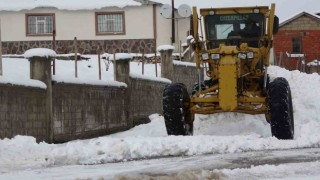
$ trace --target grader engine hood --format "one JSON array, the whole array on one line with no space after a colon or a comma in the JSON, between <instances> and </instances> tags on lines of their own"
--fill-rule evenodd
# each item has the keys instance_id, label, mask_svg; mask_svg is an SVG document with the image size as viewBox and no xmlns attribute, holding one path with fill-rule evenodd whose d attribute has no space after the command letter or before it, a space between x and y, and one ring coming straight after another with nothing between
<instances>
[{"instance_id":1,"label":"grader engine hood","mask_svg":"<svg viewBox=\"0 0 320 180\"><path fill-rule=\"evenodd\" d=\"M222 46L220 52L221 57L218 70L219 88L219 94L218 98L219 100L219 104L222 109L223 110L228 111L232 111L236 109L237 105L237 57L238 51L236 47L237 46Z\"/></svg>"}]
</instances>

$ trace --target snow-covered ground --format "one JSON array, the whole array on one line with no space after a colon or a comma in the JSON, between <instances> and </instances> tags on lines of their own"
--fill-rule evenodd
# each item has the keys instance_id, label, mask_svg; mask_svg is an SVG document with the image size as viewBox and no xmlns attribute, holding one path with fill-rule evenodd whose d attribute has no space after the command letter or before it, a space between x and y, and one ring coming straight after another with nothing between
<instances>
[{"instance_id":1,"label":"snow-covered ground","mask_svg":"<svg viewBox=\"0 0 320 180\"><path fill-rule=\"evenodd\" d=\"M151 123L137 126L127 131L102 137L85 140L78 140L62 144L37 143L33 137L23 136L17 136L11 139L0 139L0 178L18 177L18 170L22 170L75 165L91 165L151 158L178 156L189 156L207 154L220 154L267 150L278 150L294 148L320 147L320 107L320 76L316 74L307 74L296 71L289 71L272 65L269 70L270 78L285 77L289 82L291 87L295 120L295 140L278 140L271 136L269 125L262 115L255 116L236 113L225 113L214 115L196 115L194 136L167 136L163 116L156 114L150 115ZM27 59L15 59L3 58L4 75L0 78L1 82L11 74L28 73L29 69ZM91 60L79 62L79 75L88 78L80 82L98 81L97 62L97 57L93 55ZM54 79L58 81L74 81L74 61L57 61L57 70ZM242 171L254 171L258 169L280 170L291 169L287 164L282 166L254 167L248 170L224 170L230 174ZM103 81L118 84L113 80L112 64L107 72L103 63L102 69L103 73ZM146 64L145 76L155 77L155 64ZM131 72L137 74L141 74L141 63L131 63ZM319 167L319 163L310 163L309 167ZM10 66L13 70L19 67L19 71L8 70ZM23 68L18 64L25 64ZM157 70L160 72L160 65Z\"/></svg>"}]
</instances>

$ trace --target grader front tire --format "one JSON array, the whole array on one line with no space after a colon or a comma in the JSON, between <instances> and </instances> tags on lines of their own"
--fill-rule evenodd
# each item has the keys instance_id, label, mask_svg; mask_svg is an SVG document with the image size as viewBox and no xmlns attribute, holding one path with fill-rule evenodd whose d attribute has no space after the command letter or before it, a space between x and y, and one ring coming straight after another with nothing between
<instances>
[{"instance_id":1,"label":"grader front tire","mask_svg":"<svg viewBox=\"0 0 320 180\"><path fill-rule=\"evenodd\" d=\"M165 87L163 94L163 113L165 121L166 128L168 135L192 135L193 133L193 124L194 123L190 122L191 115L189 110L189 106L190 98L186 89L185 85L178 83L174 83L176 84L171 84Z\"/></svg>"},{"instance_id":2,"label":"grader front tire","mask_svg":"<svg viewBox=\"0 0 320 180\"><path fill-rule=\"evenodd\" d=\"M290 87L288 82L285 78L279 77L281 78L277 78L272 82L271 82L268 89L269 101L269 111L270 121L272 136L274 136L279 139L293 139L294 137L294 121L292 104L292 100Z\"/></svg>"}]
</instances>

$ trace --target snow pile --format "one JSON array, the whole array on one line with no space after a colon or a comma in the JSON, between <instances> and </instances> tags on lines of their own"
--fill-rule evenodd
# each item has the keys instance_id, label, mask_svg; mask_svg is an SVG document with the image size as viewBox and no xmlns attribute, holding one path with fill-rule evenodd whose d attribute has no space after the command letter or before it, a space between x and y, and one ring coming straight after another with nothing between
<instances>
[{"instance_id":1,"label":"snow pile","mask_svg":"<svg viewBox=\"0 0 320 180\"><path fill-rule=\"evenodd\" d=\"M70 142L63 144L51 145L44 143L37 144L32 137L26 137L18 136L10 140L8 139L0 140L0 166L1 172L8 172L15 168L22 168L38 166L68 165L85 164L97 164L131 160L149 158L172 156L210 154L237 153L238 152L282 149L316 147L320 147L320 134L318 133L320 128L320 109L318 108L320 104L320 96L317 90L320 86L320 76L316 74L309 75L295 70L291 72L275 66L269 68L269 72L272 80L276 77L285 77L289 82L291 87L295 120L295 140L279 140L271 136L270 130L270 126L265 120L263 115L256 116L236 113L223 113L209 116L203 115L196 116L194 134L194 136L167 136L163 116L155 115L150 116L151 123L135 127L130 130L120 133L88 140L79 140Z\"/></svg>"},{"instance_id":2,"label":"snow pile","mask_svg":"<svg viewBox=\"0 0 320 180\"><path fill-rule=\"evenodd\" d=\"M55 8L63 10L87 10L100 9L106 7L116 7L123 8L127 6L139 6L142 4L132 0L118 0L114 1L108 0L89 0L91 1L85 0L66 0L68 1L62 0L13 0L0 0L0 10L11 11L29 10L37 8L48 7Z\"/></svg>"},{"instance_id":3,"label":"snow pile","mask_svg":"<svg viewBox=\"0 0 320 180\"><path fill-rule=\"evenodd\" d=\"M37 80L30 79L30 64L26 59L14 58L10 59L6 58L2 58L3 74L0 78L0 83L3 84L12 84L25 86L36 87L37 87L45 89L48 87L42 82Z\"/></svg>"},{"instance_id":4,"label":"snow pile","mask_svg":"<svg viewBox=\"0 0 320 180\"><path fill-rule=\"evenodd\" d=\"M33 48L35 49L30 49L25 52L24 55L25 58L38 57L44 57L48 58L50 57L54 57L56 56L56 52L50 49L44 48Z\"/></svg>"},{"instance_id":5,"label":"snow pile","mask_svg":"<svg viewBox=\"0 0 320 180\"><path fill-rule=\"evenodd\" d=\"M109 60L131 60L132 59L132 55L131 55L127 53L116 53L113 55L109 55Z\"/></svg>"},{"instance_id":6,"label":"snow pile","mask_svg":"<svg viewBox=\"0 0 320 180\"><path fill-rule=\"evenodd\" d=\"M174 50L175 49L174 46L170 45L160 45L162 46L158 46L157 51L161 51L170 50Z\"/></svg>"},{"instance_id":7,"label":"snow pile","mask_svg":"<svg viewBox=\"0 0 320 180\"><path fill-rule=\"evenodd\" d=\"M316 59L312 61L307 64L307 66L320 66L320 61Z\"/></svg>"}]
</instances>

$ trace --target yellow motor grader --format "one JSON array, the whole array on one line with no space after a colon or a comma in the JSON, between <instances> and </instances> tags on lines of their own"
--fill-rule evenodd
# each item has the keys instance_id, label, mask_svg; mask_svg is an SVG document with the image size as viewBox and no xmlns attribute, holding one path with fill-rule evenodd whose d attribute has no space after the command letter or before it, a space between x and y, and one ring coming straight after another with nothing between
<instances>
[{"instance_id":1,"label":"yellow motor grader","mask_svg":"<svg viewBox=\"0 0 320 180\"><path fill-rule=\"evenodd\" d=\"M195 114L210 114L228 112L234 112L252 114L265 114L266 120L270 123L272 135L279 139L294 139L294 121L291 94L289 83L285 78L279 77L270 82L267 72L269 64L270 54L270 50L273 44L272 37L278 30L279 20L275 14L275 4L271 4L271 7L265 6L230 8L216 8L200 9L200 15L198 17L197 8L193 6L193 34L194 40L193 45L198 75L198 79L194 86L191 94L188 93L184 84L178 83L174 83L165 87L163 94L163 114L168 135L193 135L193 123ZM203 70L207 77L203 81L199 80ZM203 33L199 35L198 28L204 28Z\"/></svg>"}]
</instances>

